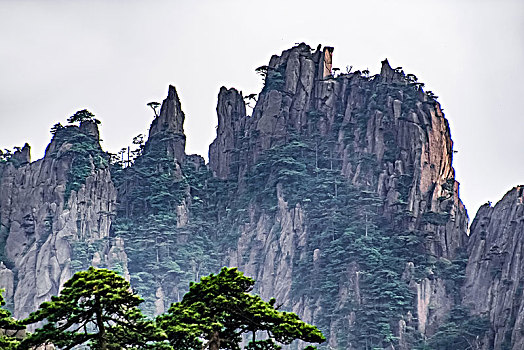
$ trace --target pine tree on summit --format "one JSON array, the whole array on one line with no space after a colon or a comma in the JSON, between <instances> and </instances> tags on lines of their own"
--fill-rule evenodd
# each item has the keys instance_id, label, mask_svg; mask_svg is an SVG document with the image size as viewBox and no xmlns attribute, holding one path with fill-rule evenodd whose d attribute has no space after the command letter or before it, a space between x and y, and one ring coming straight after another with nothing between
<instances>
[{"instance_id":1,"label":"pine tree on summit","mask_svg":"<svg viewBox=\"0 0 524 350\"><path fill-rule=\"evenodd\" d=\"M94 119L95 115L86 109L85 109L78 111L72 116L67 119L68 123L72 124L78 122L91 121L97 124L100 124L100 121L95 118Z\"/></svg>"}]
</instances>

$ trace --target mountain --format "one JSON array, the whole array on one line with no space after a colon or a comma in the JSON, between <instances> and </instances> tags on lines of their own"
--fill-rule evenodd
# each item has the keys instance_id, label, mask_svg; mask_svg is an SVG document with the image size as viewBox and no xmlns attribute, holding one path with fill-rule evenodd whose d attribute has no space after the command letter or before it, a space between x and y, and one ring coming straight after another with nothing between
<instances>
[{"instance_id":1,"label":"mountain","mask_svg":"<svg viewBox=\"0 0 524 350\"><path fill-rule=\"evenodd\" d=\"M523 266L524 204L524 186L517 186L511 190L493 207L490 202L480 208L472 224L470 236L467 249L469 258L466 270L462 304L471 309L474 313L488 318L491 326L482 342L482 349L519 349L524 348L523 324L524 320L524 305L522 295L524 285Z\"/></svg>"},{"instance_id":2,"label":"mountain","mask_svg":"<svg viewBox=\"0 0 524 350\"><path fill-rule=\"evenodd\" d=\"M88 255L94 265L103 259L109 268L126 261L122 239L110 237L111 216L115 206L117 193L112 181L106 154L102 151L98 139L98 127L94 122L86 121L77 126L68 126L56 131L43 159L31 163L29 145L15 152L9 161L0 164L0 239L2 243L0 273L6 299L10 300L15 316L19 318L25 317L42 303L59 292L60 287L79 267L74 259L79 255ZM95 247L94 242L103 243Z\"/></svg>"},{"instance_id":3,"label":"mountain","mask_svg":"<svg viewBox=\"0 0 524 350\"><path fill-rule=\"evenodd\" d=\"M521 349L520 327L523 322L521 248L519 236L523 231L522 186L512 190L497 205L481 207L468 233L468 216L459 196L452 163L453 149L449 126L436 97L415 78L383 60L380 74L370 76L368 71L339 73L332 66L333 48L301 44L272 57L268 65L258 68L266 83L258 96L245 97L235 89L220 88L217 105L218 125L216 138L210 146L208 165L201 156L185 154L184 116L176 89L171 85L145 141L136 138L134 148L112 157L99 148L97 123L92 120L57 128L42 160L30 163L28 145L0 163L0 246L1 250L0 281L16 317L24 317L57 292L73 272L92 265L114 269L130 280L134 290L145 298L144 310L151 315L163 313L171 302L180 300L191 282L224 266L236 266L257 280L256 291L266 300L274 296L283 308L298 313L304 321L317 325L329 339L324 348L349 349ZM258 100L250 116L246 110L246 98Z\"/></svg>"}]
</instances>

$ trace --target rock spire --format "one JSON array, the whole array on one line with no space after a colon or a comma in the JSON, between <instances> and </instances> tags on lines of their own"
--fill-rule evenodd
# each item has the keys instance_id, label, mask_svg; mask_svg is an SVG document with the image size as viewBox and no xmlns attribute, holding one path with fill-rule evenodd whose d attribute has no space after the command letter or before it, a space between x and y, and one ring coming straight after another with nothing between
<instances>
[{"instance_id":1,"label":"rock spire","mask_svg":"<svg viewBox=\"0 0 524 350\"><path fill-rule=\"evenodd\" d=\"M185 116L181 108L181 104L175 87L170 85L168 89L168 94L166 98L163 102L160 111L159 116L154 119L150 128L148 141L146 144L146 148L151 147L151 143L164 142L168 156L174 157L179 163L183 163L185 156L185 146L186 138L183 127Z\"/></svg>"}]
</instances>

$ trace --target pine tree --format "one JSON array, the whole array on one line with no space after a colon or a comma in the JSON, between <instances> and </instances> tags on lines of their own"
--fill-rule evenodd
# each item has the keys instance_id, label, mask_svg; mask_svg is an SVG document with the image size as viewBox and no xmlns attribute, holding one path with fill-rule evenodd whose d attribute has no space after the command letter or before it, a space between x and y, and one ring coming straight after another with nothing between
<instances>
[{"instance_id":1,"label":"pine tree","mask_svg":"<svg viewBox=\"0 0 524 350\"><path fill-rule=\"evenodd\" d=\"M126 348L137 349L159 348L163 345L155 341L162 341L162 334L152 321L147 320L138 308L143 299L133 293L128 282L111 270L90 268L86 271L77 272L70 280L66 282L59 296L54 296L51 301L42 303L39 309L24 320L25 325L45 321L43 326L23 340L20 347L24 349L45 344L52 344L59 349L70 349L76 345L88 344L91 349L109 350Z\"/></svg>"},{"instance_id":2,"label":"pine tree","mask_svg":"<svg viewBox=\"0 0 524 350\"><path fill-rule=\"evenodd\" d=\"M18 343L18 340L13 336L7 335L14 332L24 329L24 326L17 321L11 317L11 313L6 309L0 308L0 348L6 350L15 350ZM5 301L2 294L3 290L0 290L0 307L5 306Z\"/></svg>"},{"instance_id":3,"label":"pine tree","mask_svg":"<svg viewBox=\"0 0 524 350\"><path fill-rule=\"evenodd\" d=\"M67 121L72 124L73 123L79 122L90 121L97 123L95 124L100 124L100 122L98 119L94 118L94 114L87 110L88 109L82 109L84 110L77 111L73 116L69 117Z\"/></svg>"},{"instance_id":4,"label":"pine tree","mask_svg":"<svg viewBox=\"0 0 524 350\"><path fill-rule=\"evenodd\" d=\"M275 298L266 303L257 295L249 294L255 283L253 279L245 276L235 268L228 268L224 267L219 274L203 277L199 283L191 283L190 289L181 302L172 304L167 314L159 316L159 324L166 332L171 345L177 349L200 349L207 348L211 350L226 349L239 350L243 334L251 333L252 340L246 349L280 349L278 343L289 344L297 338L307 342L320 343L326 340L317 328L302 321L295 313L278 311L275 307ZM267 332L267 339L256 341L256 332Z\"/></svg>"}]
</instances>

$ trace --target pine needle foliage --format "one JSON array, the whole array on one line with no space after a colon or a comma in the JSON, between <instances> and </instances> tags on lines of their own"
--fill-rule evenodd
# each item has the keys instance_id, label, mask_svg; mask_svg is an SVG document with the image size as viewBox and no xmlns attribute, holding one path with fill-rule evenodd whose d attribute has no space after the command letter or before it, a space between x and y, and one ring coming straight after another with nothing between
<instances>
[{"instance_id":1,"label":"pine needle foliage","mask_svg":"<svg viewBox=\"0 0 524 350\"><path fill-rule=\"evenodd\" d=\"M0 290L0 348L6 350L15 350L18 344L18 340L13 336L7 335L13 332L24 329L24 326L17 321L11 317L11 313L7 310L3 308L6 303L4 298L2 294L4 290Z\"/></svg>"},{"instance_id":2,"label":"pine needle foliage","mask_svg":"<svg viewBox=\"0 0 524 350\"><path fill-rule=\"evenodd\" d=\"M317 328L300 320L296 314L277 310L275 306L275 298L266 303L257 295L248 294L254 286L255 280L245 276L235 268L224 268L216 275L212 274L202 278L199 283L191 283L190 289L181 302L172 304L167 314L159 317L159 324L166 332L172 346L176 349L188 350L205 348L214 349L228 349L235 350L240 349L243 334L251 334L251 341L246 349L280 349L280 344L289 344L296 339L314 343L321 343L326 339ZM265 339L257 340L256 335L262 332L266 333Z\"/></svg>"},{"instance_id":3,"label":"pine needle foliage","mask_svg":"<svg viewBox=\"0 0 524 350\"><path fill-rule=\"evenodd\" d=\"M70 280L66 282L60 295L52 297L51 301L42 303L39 309L24 320L24 324L32 324L44 321L45 324L21 342L20 349L27 349L46 344L52 344L59 349L70 349L79 345L88 345L91 349L114 350L125 348L132 349L145 349L162 348L162 334L152 321L146 319L138 308L143 299L132 292L129 284L124 278L109 270L90 267L87 271L77 272Z\"/></svg>"}]
</instances>

